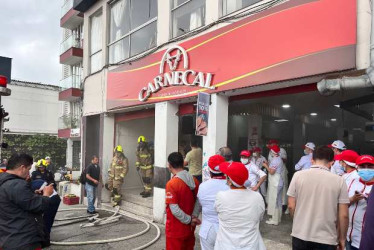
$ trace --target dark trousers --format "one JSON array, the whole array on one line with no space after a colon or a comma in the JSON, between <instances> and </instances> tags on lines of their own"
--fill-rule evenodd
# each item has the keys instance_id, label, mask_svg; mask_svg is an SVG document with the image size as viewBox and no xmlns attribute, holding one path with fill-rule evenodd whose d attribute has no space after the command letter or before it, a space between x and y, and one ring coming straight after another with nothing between
<instances>
[{"instance_id":1,"label":"dark trousers","mask_svg":"<svg viewBox=\"0 0 374 250\"><path fill-rule=\"evenodd\" d=\"M55 195L50 198L50 205L46 211L44 212L43 217L47 232L50 233L59 207L61 200L61 199L59 195Z\"/></svg>"},{"instance_id":2,"label":"dark trousers","mask_svg":"<svg viewBox=\"0 0 374 250\"><path fill-rule=\"evenodd\" d=\"M292 237L292 249L295 250L336 250L336 246L334 245L330 245L319 243L307 241L302 240L295 237Z\"/></svg>"},{"instance_id":3,"label":"dark trousers","mask_svg":"<svg viewBox=\"0 0 374 250\"><path fill-rule=\"evenodd\" d=\"M202 175L194 175L194 177L198 180L201 185L202 182Z\"/></svg>"}]
</instances>

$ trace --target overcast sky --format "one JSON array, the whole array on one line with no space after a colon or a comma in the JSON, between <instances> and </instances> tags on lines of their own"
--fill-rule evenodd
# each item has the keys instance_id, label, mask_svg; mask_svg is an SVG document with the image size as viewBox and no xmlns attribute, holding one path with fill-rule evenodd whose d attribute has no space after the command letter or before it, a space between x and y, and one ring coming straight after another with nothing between
<instances>
[{"instance_id":1,"label":"overcast sky","mask_svg":"<svg viewBox=\"0 0 374 250\"><path fill-rule=\"evenodd\" d=\"M13 58L12 63L12 78L14 79L58 85L61 74L61 67L59 63L59 51L62 35L62 31L59 25L61 12L62 0L0 0L0 56L10 57Z\"/></svg>"}]
</instances>

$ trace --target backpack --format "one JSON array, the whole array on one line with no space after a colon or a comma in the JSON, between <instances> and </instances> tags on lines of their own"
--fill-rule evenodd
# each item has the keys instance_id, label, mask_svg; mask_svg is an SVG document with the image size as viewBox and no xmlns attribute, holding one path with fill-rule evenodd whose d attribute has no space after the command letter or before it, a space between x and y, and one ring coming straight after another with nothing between
<instances>
[{"instance_id":1,"label":"backpack","mask_svg":"<svg viewBox=\"0 0 374 250\"><path fill-rule=\"evenodd\" d=\"M85 184L86 182L86 168L84 168L79 178L79 182L82 184Z\"/></svg>"}]
</instances>

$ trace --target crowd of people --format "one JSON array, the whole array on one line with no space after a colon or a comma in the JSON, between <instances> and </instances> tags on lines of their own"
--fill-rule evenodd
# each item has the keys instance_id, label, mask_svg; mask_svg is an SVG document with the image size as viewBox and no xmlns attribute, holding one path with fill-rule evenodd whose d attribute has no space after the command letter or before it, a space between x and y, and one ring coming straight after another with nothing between
<instances>
[{"instance_id":1,"label":"crowd of people","mask_svg":"<svg viewBox=\"0 0 374 250\"><path fill-rule=\"evenodd\" d=\"M210 157L208 163L209 178L201 182L190 170L185 168L188 164L188 158L184 159L182 154L178 152L171 153L168 158L168 168L174 177L166 184L166 209L167 213L166 230L166 249L194 249L196 225L201 225L199 233L200 242L202 250L215 249L266 249L259 228L266 210L270 218L265 223L276 226L280 225L285 200L288 205L285 213L290 213L293 219L292 234L292 246L293 250L312 249L363 249L374 249L374 195L370 193L374 180L374 157L369 155L360 155L352 150L347 150L344 143L338 140L327 146L316 147L314 143L309 142L304 145L304 154L295 166L295 173L288 188L286 161L287 157L286 151L274 140L268 142L269 155L267 159L261 153L261 149L257 147L240 152L240 162L233 161L232 151L227 147L220 148L216 155Z\"/></svg>"}]
</instances>

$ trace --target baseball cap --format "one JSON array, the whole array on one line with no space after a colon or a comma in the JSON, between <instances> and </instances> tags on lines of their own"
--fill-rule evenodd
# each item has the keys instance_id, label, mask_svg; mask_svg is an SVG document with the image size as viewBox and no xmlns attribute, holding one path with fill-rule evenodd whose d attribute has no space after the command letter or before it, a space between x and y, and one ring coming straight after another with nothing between
<instances>
[{"instance_id":1,"label":"baseball cap","mask_svg":"<svg viewBox=\"0 0 374 250\"><path fill-rule=\"evenodd\" d=\"M374 165L374 157L370 155L363 155L359 157L358 157L356 161L356 165L369 164L370 164Z\"/></svg>"},{"instance_id":2,"label":"baseball cap","mask_svg":"<svg viewBox=\"0 0 374 250\"><path fill-rule=\"evenodd\" d=\"M225 158L220 155L214 155L210 157L208 161L208 165L210 172L211 172L215 174L219 174L222 172L219 169L219 165L224 162L225 162Z\"/></svg>"},{"instance_id":3,"label":"baseball cap","mask_svg":"<svg viewBox=\"0 0 374 250\"><path fill-rule=\"evenodd\" d=\"M261 148L257 147L255 147L251 150L254 152L261 152Z\"/></svg>"},{"instance_id":4,"label":"baseball cap","mask_svg":"<svg viewBox=\"0 0 374 250\"><path fill-rule=\"evenodd\" d=\"M315 148L315 144L313 142L309 142L305 144L305 147L310 148L308 149L314 150Z\"/></svg>"},{"instance_id":5,"label":"baseball cap","mask_svg":"<svg viewBox=\"0 0 374 250\"><path fill-rule=\"evenodd\" d=\"M278 140L274 139L270 139L268 142L268 144L277 144L278 145L279 144Z\"/></svg>"},{"instance_id":6,"label":"baseball cap","mask_svg":"<svg viewBox=\"0 0 374 250\"><path fill-rule=\"evenodd\" d=\"M345 150L340 154L335 156L334 159L339 161L343 161L350 166L355 167L356 165L356 161L359 157L359 154L356 152L352 150Z\"/></svg>"},{"instance_id":7,"label":"baseball cap","mask_svg":"<svg viewBox=\"0 0 374 250\"><path fill-rule=\"evenodd\" d=\"M224 162L219 165L219 167L220 171L228 176L232 182L236 187L243 187L248 178L249 174L247 169L244 164L243 164L239 162Z\"/></svg>"},{"instance_id":8,"label":"baseball cap","mask_svg":"<svg viewBox=\"0 0 374 250\"><path fill-rule=\"evenodd\" d=\"M278 145L274 145L268 148L273 151L273 152L278 154L280 151L280 149Z\"/></svg>"},{"instance_id":9,"label":"baseball cap","mask_svg":"<svg viewBox=\"0 0 374 250\"><path fill-rule=\"evenodd\" d=\"M339 140L334 141L331 145L328 146L331 148L336 148L341 150L345 150L346 148L345 144L343 144L345 143Z\"/></svg>"},{"instance_id":10,"label":"baseball cap","mask_svg":"<svg viewBox=\"0 0 374 250\"><path fill-rule=\"evenodd\" d=\"M247 150L242 150L240 154L240 156L249 157L251 156L251 152Z\"/></svg>"}]
</instances>

